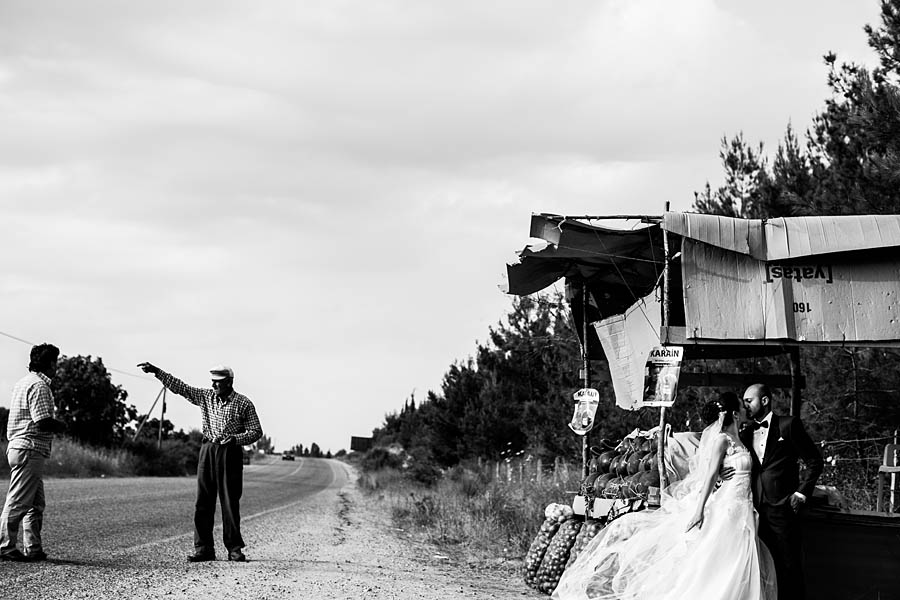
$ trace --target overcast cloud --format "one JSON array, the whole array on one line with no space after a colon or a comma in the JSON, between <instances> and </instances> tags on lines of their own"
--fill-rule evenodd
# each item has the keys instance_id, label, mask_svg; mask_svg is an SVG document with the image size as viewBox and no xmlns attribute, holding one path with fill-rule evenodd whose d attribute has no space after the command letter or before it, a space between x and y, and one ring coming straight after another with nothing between
<instances>
[{"instance_id":1,"label":"overcast cloud","mask_svg":"<svg viewBox=\"0 0 900 600\"><path fill-rule=\"evenodd\" d=\"M0 296L0 332L34 342L53 341L68 355L100 355L139 410L148 410L160 387L133 366L146 359L195 385L208 385L208 367L222 361L236 369L236 387L256 403L264 428L280 448L316 442L325 449L348 448L350 435L368 435L415 390L417 400L438 387L451 362L466 358L506 312L511 300L496 289L505 264L526 241L531 212L574 214L660 213L668 200L676 211L690 208L694 191L722 179L717 154L721 137L739 132L774 147L790 120L802 132L826 98L824 52L871 63L862 26L877 21L878 2L738 0L479 1L138 2L6 0L0 4ZM8 405L8 391L26 369L28 345L0 337L0 404ZM199 428L199 412L180 398L170 398L168 417L181 429Z\"/></svg>"}]
</instances>

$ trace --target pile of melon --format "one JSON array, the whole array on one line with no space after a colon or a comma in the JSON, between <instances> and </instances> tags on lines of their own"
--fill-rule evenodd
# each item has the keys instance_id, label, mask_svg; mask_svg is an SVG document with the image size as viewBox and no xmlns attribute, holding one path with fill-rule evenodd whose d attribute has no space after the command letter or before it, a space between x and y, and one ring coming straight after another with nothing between
<instances>
[{"instance_id":1,"label":"pile of melon","mask_svg":"<svg viewBox=\"0 0 900 600\"><path fill-rule=\"evenodd\" d=\"M628 499L647 495L650 487L659 487L658 459L653 440L643 437L626 438L614 446L605 439L602 443L606 446L591 448L594 455L590 465L591 472L582 482L580 490L583 496L616 499Z\"/></svg>"}]
</instances>

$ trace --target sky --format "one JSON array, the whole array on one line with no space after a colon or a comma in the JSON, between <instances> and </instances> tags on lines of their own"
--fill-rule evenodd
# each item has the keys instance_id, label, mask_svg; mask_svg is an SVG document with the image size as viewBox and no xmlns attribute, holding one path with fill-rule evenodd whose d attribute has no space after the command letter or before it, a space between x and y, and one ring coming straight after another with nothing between
<instances>
[{"instance_id":1,"label":"sky","mask_svg":"<svg viewBox=\"0 0 900 600\"><path fill-rule=\"evenodd\" d=\"M531 0L236 1L0 0L0 405L9 406L9 389L27 370L29 343L54 342L66 356L99 356L139 411L148 412L161 386L135 366L148 360L192 385L209 386L209 367L222 362L235 370L235 388L254 402L265 432L279 449L316 442L323 450L349 449L350 436L367 436L412 395L419 401L438 390L450 364L467 359L506 315L512 300L498 289L506 264L527 244L530 214L661 214L667 201L673 210L689 210L696 190L721 183L720 140L739 132L773 151L789 122L802 133L828 97L823 54L834 50L840 60L875 65L862 26L879 23L876 0L757 0L575 0L565 3ZM200 428L199 409L170 394L166 416L180 429Z\"/></svg>"}]
</instances>

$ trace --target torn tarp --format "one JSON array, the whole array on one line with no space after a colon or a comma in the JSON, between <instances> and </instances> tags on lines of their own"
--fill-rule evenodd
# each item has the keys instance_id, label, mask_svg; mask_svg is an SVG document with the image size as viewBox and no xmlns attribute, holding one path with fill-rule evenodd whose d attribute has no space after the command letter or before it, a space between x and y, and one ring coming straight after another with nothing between
<instances>
[{"instance_id":1,"label":"torn tarp","mask_svg":"<svg viewBox=\"0 0 900 600\"><path fill-rule=\"evenodd\" d=\"M531 245L522 250L516 263L507 265L506 281L501 287L505 293L525 295L537 292L565 277L567 285L580 287L585 282L591 295L590 303L598 312L589 316L595 320L622 313L639 299L650 293L657 284L662 272L664 255L661 227L657 224L626 230L595 226L556 215L532 215L530 236L543 241L539 244Z\"/></svg>"}]
</instances>

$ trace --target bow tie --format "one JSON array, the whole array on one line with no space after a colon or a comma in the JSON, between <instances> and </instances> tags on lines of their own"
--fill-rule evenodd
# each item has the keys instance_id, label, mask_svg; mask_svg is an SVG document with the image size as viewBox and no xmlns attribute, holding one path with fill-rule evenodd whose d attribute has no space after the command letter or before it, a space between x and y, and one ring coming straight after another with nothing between
<instances>
[{"instance_id":1,"label":"bow tie","mask_svg":"<svg viewBox=\"0 0 900 600\"><path fill-rule=\"evenodd\" d=\"M749 423L749 428L754 429L752 430L757 430L761 428L768 428L769 424L767 421L765 421L759 422L755 421L750 424Z\"/></svg>"}]
</instances>

